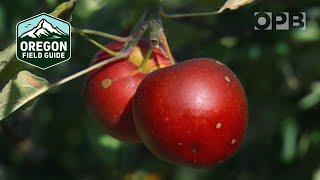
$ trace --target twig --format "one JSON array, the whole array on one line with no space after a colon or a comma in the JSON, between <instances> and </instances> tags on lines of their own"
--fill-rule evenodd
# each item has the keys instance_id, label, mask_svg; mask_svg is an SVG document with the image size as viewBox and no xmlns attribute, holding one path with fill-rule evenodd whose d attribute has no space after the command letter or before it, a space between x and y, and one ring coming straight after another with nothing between
<instances>
[{"instance_id":1,"label":"twig","mask_svg":"<svg viewBox=\"0 0 320 180\"><path fill-rule=\"evenodd\" d=\"M121 37L116 35L110 34L104 32L88 29L72 28L72 33L82 34L81 33L88 35L94 35L99 36L113 40L120 42L124 42L123 43L131 41L133 39L130 37Z\"/></svg>"},{"instance_id":2,"label":"twig","mask_svg":"<svg viewBox=\"0 0 320 180\"><path fill-rule=\"evenodd\" d=\"M63 79L55 83L50 85L49 88L50 89L56 87L57 87L66 83L70 81L88 73L98 68L111 63L127 57L129 56L130 52L126 53L123 53L115 57L102 61L87 68L74 74Z\"/></svg>"},{"instance_id":3,"label":"twig","mask_svg":"<svg viewBox=\"0 0 320 180\"><path fill-rule=\"evenodd\" d=\"M81 37L82 36L91 43L97 47L104 51L108 54L109 54L114 57L118 55L118 53L109 49L103 45L96 41L91 38L85 34L84 33L80 33Z\"/></svg>"},{"instance_id":4,"label":"twig","mask_svg":"<svg viewBox=\"0 0 320 180\"><path fill-rule=\"evenodd\" d=\"M161 12L161 15L165 18L179 18L192 17L196 17L207 16L216 15L222 12L218 11L208 12L194 13L190 13L174 14L169 14L165 13L161 8L160 14Z\"/></svg>"}]
</instances>

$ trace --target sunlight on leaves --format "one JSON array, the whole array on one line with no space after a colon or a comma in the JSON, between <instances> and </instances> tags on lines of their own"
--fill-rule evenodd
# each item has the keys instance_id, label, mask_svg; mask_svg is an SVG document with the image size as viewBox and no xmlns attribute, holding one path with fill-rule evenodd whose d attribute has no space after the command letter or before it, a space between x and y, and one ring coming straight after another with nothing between
<instances>
[{"instance_id":1,"label":"sunlight on leaves","mask_svg":"<svg viewBox=\"0 0 320 180\"><path fill-rule=\"evenodd\" d=\"M319 131L315 131L311 133L306 133L302 135L299 141L299 145L298 148L300 156L301 157L303 157L307 155L309 150L312 147L310 146L314 146L320 143L320 133Z\"/></svg>"},{"instance_id":2,"label":"sunlight on leaves","mask_svg":"<svg viewBox=\"0 0 320 180\"><path fill-rule=\"evenodd\" d=\"M220 39L220 43L224 46L228 48L232 48L233 47L237 44L238 40L236 37L224 37Z\"/></svg>"},{"instance_id":3,"label":"sunlight on leaves","mask_svg":"<svg viewBox=\"0 0 320 180\"><path fill-rule=\"evenodd\" d=\"M9 61L15 57L16 49L16 43L14 43L9 46L9 47L4 50L0 52L0 71L2 71L4 69L5 65L9 63Z\"/></svg>"},{"instance_id":4,"label":"sunlight on leaves","mask_svg":"<svg viewBox=\"0 0 320 180\"><path fill-rule=\"evenodd\" d=\"M161 178L158 174L150 172L148 172L141 170L142 171L138 171L125 175L123 179L126 180L160 180Z\"/></svg>"},{"instance_id":5,"label":"sunlight on leaves","mask_svg":"<svg viewBox=\"0 0 320 180\"><path fill-rule=\"evenodd\" d=\"M105 7L111 1L109 0L94 0L96 1L88 0L79 0L79 4L78 9L79 10L75 11L75 14L80 17L86 18L92 15L99 10Z\"/></svg>"},{"instance_id":6,"label":"sunlight on leaves","mask_svg":"<svg viewBox=\"0 0 320 180\"><path fill-rule=\"evenodd\" d=\"M314 172L312 180L320 180L320 168L318 168L318 170L317 168L315 172Z\"/></svg>"},{"instance_id":7,"label":"sunlight on leaves","mask_svg":"<svg viewBox=\"0 0 320 180\"><path fill-rule=\"evenodd\" d=\"M292 37L295 41L304 43L309 42L315 42L319 40L320 40L320 28L316 21L310 21L309 23L308 21L307 28L304 30L298 30L292 31Z\"/></svg>"},{"instance_id":8,"label":"sunlight on leaves","mask_svg":"<svg viewBox=\"0 0 320 180\"><path fill-rule=\"evenodd\" d=\"M75 9L76 3L78 1L74 0L69 0L71 1L65 2L61 4L51 13L50 14L61 19L63 19L67 21L71 22L72 18L72 14L74 9Z\"/></svg>"},{"instance_id":9,"label":"sunlight on leaves","mask_svg":"<svg viewBox=\"0 0 320 180\"><path fill-rule=\"evenodd\" d=\"M99 140L99 144L105 147L115 150L119 149L121 145L121 142L116 139L112 138L113 137L106 135L104 135L100 137Z\"/></svg>"},{"instance_id":10,"label":"sunlight on leaves","mask_svg":"<svg viewBox=\"0 0 320 180\"><path fill-rule=\"evenodd\" d=\"M225 4L218 10L218 13L220 13L227 9L234 10L235 10L243 6L253 3L256 0L227 0Z\"/></svg>"},{"instance_id":11,"label":"sunlight on leaves","mask_svg":"<svg viewBox=\"0 0 320 180\"><path fill-rule=\"evenodd\" d=\"M48 89L48 87L49 83L44 78L38 77L27 71L21 71L14 80L10 80L2 90L0 93L0 120L2 120L10 114L30 101L34 99L34 97L40 94Z\"/></svg>"},{"instance_id":12,"label":"sunlight on leaves","mask_svg":"<svg viewBox=\"0 0 320 180\"><path fill-rule=\"evenodd\" d=\"M291 117L287 117L283 123L282 128L283 145L282 152L282 158L284 162L288 163L292 162L295 157L295 152L297 144L297 140L299 129L299 127L295 119Z\"/></svg>"},{"instance_id":13,"label":"sunlight on leaves","mask_svg":"<svg viewBox=\"0 0 320 180\"><path fill-rule=\"evenodd\" d=\"M309 94L303 98L302 98L298 104L301 109L306 110L311 108L318 104L320 101L320 82L314 82L311 86L311 90L310 94Z\"/></svg>"}]
</instances>

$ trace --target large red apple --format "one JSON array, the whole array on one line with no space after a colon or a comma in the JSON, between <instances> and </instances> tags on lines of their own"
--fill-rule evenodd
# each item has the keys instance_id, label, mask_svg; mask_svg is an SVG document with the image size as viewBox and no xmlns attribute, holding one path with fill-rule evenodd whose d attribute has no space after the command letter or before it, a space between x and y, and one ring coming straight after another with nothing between
<instances>
[{"instance_id":1,"label":"large red apple","mask_svg":"<svg viewBox=\"0 0 320 180\"><path fill-rule=\"evenodd\" d=\"M154 55L151 55L147 65L144 69L140 68L142 61L146 58L147 52L150 48L147 41L141 41L137 47L135 47L132 53L129 57L107 65L97 70L90 73L87 77L85 92L89 110L90 110L106 131L109 134L117 139L129 142L139 142L139 138L136 132L133 120L132 109L132 99L140 82L146 75L146 73L158 68L170 65L170 61L159 55L156 59ZM94 59L93 64L107 59L111 57L110 55L103 51L99 51ZM123 48L123 44L114 42L114 43L109 44L105 47L117 52Z\"/></svg>"},{"instance_id":2,"label":"large red apple","mask_svg":"<svg viewBox=\"0 0 320 180\"><path fill-rule=\"evenodd\" d=\"M239 147L243 139L247 124L248 109L247 102L244 90L240 82L234 73L224 65L219 62L212 59L199 58L183 62L176 65L158 70L150 74L142 81L137 90L134 100L134 119L137 130L142 140L150 151L160 158L170 162L196 167L205 167L214 165L232 156Z\"/></svg>"}]
</instances>

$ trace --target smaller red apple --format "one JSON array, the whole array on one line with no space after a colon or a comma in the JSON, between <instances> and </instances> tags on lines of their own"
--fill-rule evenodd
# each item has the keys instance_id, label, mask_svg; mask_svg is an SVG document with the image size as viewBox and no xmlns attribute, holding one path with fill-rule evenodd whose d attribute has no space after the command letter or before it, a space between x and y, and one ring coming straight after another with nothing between
<instances>
[{"instance_id":1,"label":"smaller red apple","mask_svg":"<svg viewBox=\"0 0 320 180\"><path fill-rule=\"evenodd\" d=\"M87 78L85 91L88 107L91 112L100 123L107 133L120 140L135 143L141 141L135 129L132 112L132 98L134 95L138 86L147 73L161 67L166 67L171 63L167 59L159 57L155 58L152 54L147 64L144 68L140 68L142 63L146 57L147 53L150 48L147 41L141 41L133 51L129 57L106 65L99 69L88 74ZM112 56L104 51L98 51L92 64L103 61L111 57ZM115 42L107 45L106 47L118 53L123 48L123 44Z\"/></svg>"}]
</instances>

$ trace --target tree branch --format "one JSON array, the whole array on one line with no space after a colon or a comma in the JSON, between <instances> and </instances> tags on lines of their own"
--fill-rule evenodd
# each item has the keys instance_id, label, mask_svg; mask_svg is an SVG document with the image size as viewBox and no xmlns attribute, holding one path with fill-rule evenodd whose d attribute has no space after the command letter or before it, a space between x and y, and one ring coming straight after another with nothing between
<instances>
[{"instance_id":1,"label":"tree branch","mask_svg":"<svg viewBox=\"0 0 320 180\"><path fill-rule=\"evenodd\" d=\"M121 52L125 52L129 50L129 49L133 49L138 43L146 30L147 30L148 26L147 17L147 13L144 13L142 17L140 19L138 23L133 29L130 34L131 41L121 50Z\"/></svg>"},{"instance_id":2,"label":"tree branch","mask_svg":"<svg viewBox=\"0 0 320 180\"><path fill-rule=\"evenodd\" d=\"M151 30L149 39L150 39L152 47L158 49L163 54L170 60L172 64L175 64L175 62L170 49L167 39L165 35L161 17L160 12L160 6L155 6L157 7L151 7L149 10L148 16L148 20L149 26Z\"/></svg>"}]
</instances>

